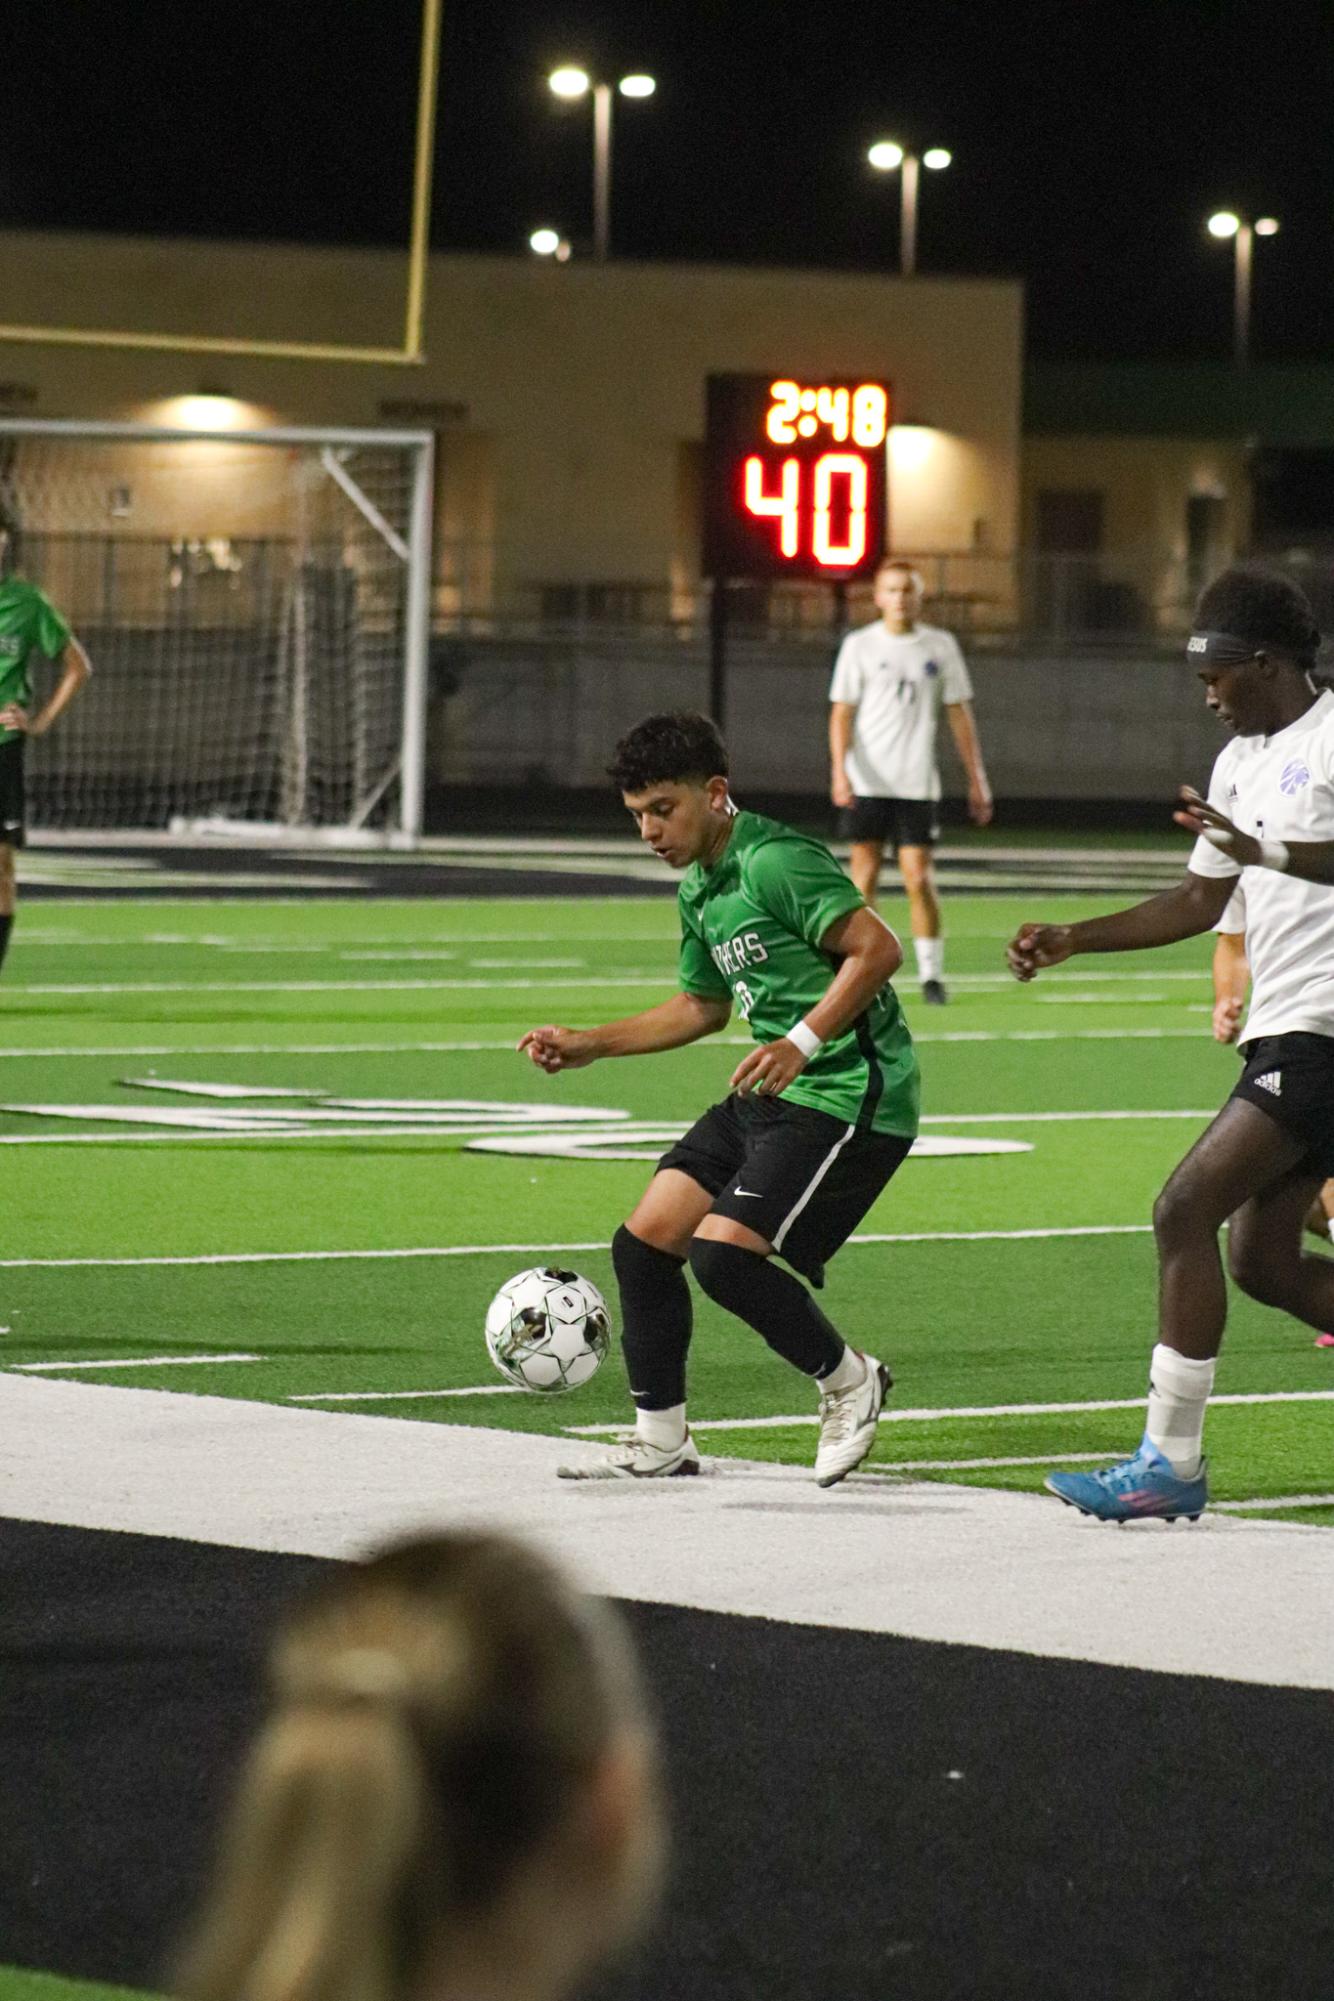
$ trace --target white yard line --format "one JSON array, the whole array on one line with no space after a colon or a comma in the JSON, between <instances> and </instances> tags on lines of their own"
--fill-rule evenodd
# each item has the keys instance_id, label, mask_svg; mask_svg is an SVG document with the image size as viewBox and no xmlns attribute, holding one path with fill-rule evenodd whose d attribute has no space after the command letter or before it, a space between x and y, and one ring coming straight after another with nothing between
<instances>
[{"instance_id":1,"label":"white yard line","mask_svg":"<svg viewBox=\"0 0 1334 2001\"><path fill-rule=\"evenodd\" d=\"M1132 1398L1061 1402L1048 1402L882 1410L880 1423L935 1423L949 1420L1084 1413L1143 1408L1144 1394ZM691 1432L754 1431L816 1426L820 1419L815 1412L776 1416L711 1420L690 1417ZM1210 1400L1210 1406L1334 1401L1334 1389L1214 1395ZM627 1429L623 1423L564 1427L571 1435L590 1436L610 1435Z\"/></svg>"},{"instance_id":2,"label":"white yard line","mask_svg":"<svg viewBox=\"0 0 1334 2001\"><path fill-rule=\"evenodd\" d=\"M462 1053L515 1050L514 1036L486 1038L434 1040L390 1040L302 1043L170 1043L123 1045L41 1045L0 1047L0 1059L31 1060L51 1058L116 1058L140 1056L315 1055ZM1200 1039L1200 1029L1193 1027L926 1031L913 1034L916 1044L1153 1040L1180 1038ZM676 1053L708 1054L719 1047L750 1047L754 1038L735 1034L706 1038Z\"/></svg>"},{"instance_id":3,"label":"white yard line","mask_svg":"<svg viewBox=\"0 0 1334 2001\"><path fill-rule=\"evenodd\" d=\"M257 1354L236 1352L228 1353L39 1362L9 1364L4 1367L23 1373L64 1373L68 1371L111 1370L134 1368L256 1363L272 1358Z\"/></svg>"},{"instance_id":4,"label":"white yard line","mask_svg":"<svg viewBox=\"0 0 1334 2001\"><path fill-rule=\"evenodd\" d=\"M6 993L17 995L58 996L215 993L312 993L446 991L545 990L560 988L586 988L657 987L671 978L671 973L655 970L641 973L543 979L488 978L321 981L196 981L25 984L6 982Z\"/></svg>"},{"instance_id":5,"label":"white yard line","mask_svg":"<svg viewBox=\"0 0 1334 2001\"><path fill-rule=\"evenodd\" d=\"M38 1377L0 1375L0 1512L13 1519L160 1535L220 1545L349 1559L395 1535L506 1524L602 1594L829 1628L878 1632L1187 1674L1328 1689L1334 1673L1328 1531L1211 1511L1190 1531L1140 1523L1112 1537L1039 1496L924 1481L857 1480L822 1496L805 1469L718 1461L707 1479L665 1482L558 1483L556 1467L591 1449L569 1439L383 1414L315 1409Z\"/></svg>"},{"instance_id":6,"label":"white yard line","mask_svg":"<svg viewBox=\"0 0 1334 2001\"><path fill-rule=\"evenodd\" d=\"M317 1393L307 1393L286 1396L282 1402L294 1404L317 1403L374 1403L404 1400L448 1399L498 1395L528 1394L521 1386L504 1383L461 1388Z\"/></svg>"},{"instance_id":7,"label":"white yard line","mask_svg":"<svg viewBox=\"0 0 1334 2001\"><path fill-rule=\"evenodd\" d=\"M536 1243L503 1243L404 1248L318 1249L124 1257L0 1258L0 1269L125 1268L319 1262L430 1259L495 1255L553 1255L571 1252L610 1250L610 1239ZM968 1231L877 1233L856 1234L847 1240L849 1245L1036 1240L1147 1234L1152 1225L1137 1223Z\"/></svg>"},{"instance_id":8,"label":"white yard line","mask_svg":"<svg viewBox=\"0 0 1334 2001\"><path fill-rule=\"evenodd\" d=\"M1237 1514L1270 1510L1293 1510L1320 1507L1334 1507L1334 1493L1327 1493L1264 1498L1259 1497L1235 1501L1212 1502L1214 1509Z\"/></svg>"}]
</instances>

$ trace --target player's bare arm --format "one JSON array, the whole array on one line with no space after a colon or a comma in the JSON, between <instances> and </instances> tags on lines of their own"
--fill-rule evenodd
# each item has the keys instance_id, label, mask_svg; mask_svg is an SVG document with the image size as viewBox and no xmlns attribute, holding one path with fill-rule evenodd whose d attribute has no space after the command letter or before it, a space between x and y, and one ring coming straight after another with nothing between
<instances>
[{"instance_id":1,"label":"player's bare arm","mask_svg":"<svg viewBox=\"0 0 1334 2001\"><path fill-rule=\"evenodd\" d=\"M1334 885L1334 842L1285 843L1261 839L1244 833L1192 788L1182 786L1180 795L1183 805L1173 816L1179 826L1206 839L1244 867L1267 867L1316 883Z\"/></svg>"},{"instance_id":2,"label":"player's bare arm","mask_svg":"<svg viewBox=\"0 0 1334 2001\"><path fill-rule=\"evenodd\" d=\"M1212 1032L1217 1041L1226 1044L1234 1042L1238 1034L1249 981L1249 967L1246 955L1244 933L1219 932L1212 962L1214 1001L1212 1012Z\"/></svg>"},{"instance_id":3,"label":"player's bare arm","mask_svg":"<svg viewBox=\"0 0 1334 2001\"><path fill-rule=\"evenodd\" d=\"M994 811L993 797L984 764L971 701L964 701L945 704L945 712L956 747L967 776L969 796L969 814L976 825L985 826L991 822Z\"/></svg>"},{"instance_id":4,"label":"player's bare arm","mask_svg":"<svg viewBox=\"0 0 1334 2001\"><path fill-rule=\"evenodd\" d=\"M903 963L903 950L895 933L869 908L860 908L837 921L820 941L820 949L841 961L835 976L822 998L804 1017L805 1025L821 1044L844 1032L862 1014ZM769 1097L781 1093L802 1071L810 1059L787 1035L750 1051L734 1072L729 1085L742 1096L759 1091Z\"/></svg>"},{"instance_id":5,"label":"player's bare arm","mask_svg":"<svg viewBox=\"0 0 1334 2001\"><path fill-rule=\"evenodd\" d=\"M21 731L31 736L44 735L89 678L92 671L87 652L76 638L71 637L61 659L61 675L49 699L39 711L33 713L18 703L9 703L0 709L0 727Z\"/></svg>"},{"instance_id":6,"label":"player's bare arm","mask_svg":"<svg viewBox=\"0 0 1334 2001\"><path fill-rule=\"evenodd\" d=\"M857 704L837 701L830 705L829 739L831 770L831 798L834 805L844 809L854 804L854 792L847 773L846 761L852 742Z\"/></svg>"},{"instance_id":7,"label":"player's bare arm","mask_svg":"<svg viewBox=\"0 0 1334 2001\"><path fill-rule=\"evenodd\" d=\"M654 1008L610 1024L584 1029L548 1025L525 1032L516 1049L549 1074L584 1067L603 1058L655 1053L681 1047L720 1031L730 1019L731 1001L703 998L681 992Z\"/></svg>"},{"instance_id":8,"label":"player's bare arm","mask_svg":"<svg viewBox=\"0 0 1334 2001\"><path fill-rule=\"evenodd\" d=\"M1032 980L1038 972L1078 954L1146 949L1191 938L1212 929L1225 909L1235 884L1233 877L1203 877L1188 871L1181 884L1126 910L1072 925L1024 924L1007 947L1007 960L1013 975L1023 983Z\"/></svg>"}]
</instances>

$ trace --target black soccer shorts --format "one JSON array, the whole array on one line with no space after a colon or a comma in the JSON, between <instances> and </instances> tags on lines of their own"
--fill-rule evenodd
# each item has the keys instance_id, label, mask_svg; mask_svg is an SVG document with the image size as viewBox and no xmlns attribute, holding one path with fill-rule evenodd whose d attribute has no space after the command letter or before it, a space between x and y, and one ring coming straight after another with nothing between
<instances>
[{"instance_id":1,"label":"black soccer shorts","mask_svg":"<svg viewBox=\"0 0 1334 2001\"><path fill-rule=\"evenodd\" d=\"M775 1098L733 1095L708 1110L661 1158L658 1170L675 1169L690 1176L716 1198L711 1211L741 1223L772 1244L785 1261L818 1288L823 1282L825 1264L849 1237L909 1152L912 1140L893 1135L859 1132L850 1124L816 1109Z\"/></svg>"},{"instance_id":2,"label":"black soccer shorts","mask_svg":"<svg viewBox=\"0 0 1334 2001\"><path fill-rule=\"evenodd\" d=\"M933 800L880 796L858 796L844 817L844 833L849 840L892 844L896 848L906 846L933 847L940 837L939 804Z\"/></svg>"},{"instance_id":3,"label":"black soccer shorts","mask_svg":"<svg viewBox=\"0 0 1334 2001\"><path fill-rule=\"evenodd\" d=\"M1334 1175L1334 1037L1296 1031L1248 1041L1241 1047L1245 1068L1231 1095L1255 1104L1308 1148L1307 1161L1312 1172L1327 1177Z\"/></svg>"},{"instance_id":4,"label":"black soccer shorts","mask_svg":"<svg viewBox=\"0 0 1334 2001\"><path fill-rule=\"evenodd\" d=\"M25 736L19 735L0 743L0 844L18 848L24 844L26 829L24 766Z\"/></svg>"}]
</instances>

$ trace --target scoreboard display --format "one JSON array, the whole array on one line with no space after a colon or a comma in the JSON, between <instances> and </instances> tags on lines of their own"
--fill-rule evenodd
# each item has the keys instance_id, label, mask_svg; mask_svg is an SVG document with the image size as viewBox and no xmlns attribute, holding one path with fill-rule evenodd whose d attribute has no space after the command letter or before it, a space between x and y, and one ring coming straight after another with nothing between
<instances>
[{"instance_id":1,"label":"scoreboard display","mask_svg":"<svg viewBox=\"0 0 1334 2001\"><path fill-rule=\"evenodd\" d=\"M870 576L885 549L887 525L887 442L892 416L891 390L886 383L849 379L812 379L752 374L718 374L707 380L703 573L717 579L845 582Z\"/></svg>"}]
</instances>

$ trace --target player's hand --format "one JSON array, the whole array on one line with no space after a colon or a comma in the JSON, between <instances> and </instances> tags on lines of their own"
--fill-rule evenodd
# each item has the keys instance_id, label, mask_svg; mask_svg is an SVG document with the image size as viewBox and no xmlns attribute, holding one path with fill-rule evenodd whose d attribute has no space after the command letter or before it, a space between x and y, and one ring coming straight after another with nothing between
<instances>
[{"instance_id":1,"label":"player's hand","mask_svg":"<svg viewBox=\"0 0 1334 2001\"><path fill-rule=\"evenodd\" d=\"M841 770L834 773L831 780L831 799L834 806L845 809L852 807L855 801L855 794L845 772Z\"/></svg>"},{"instance_id":2,"label":"player's hand","mask_svg":"<svg viewBox=\"0 0 1334 2001\"><path fill-rule=\"evenodd\" d=\"M991 823L994 812L994 801L989 785L984 781L970 782L968 808L970 817L976 825L982 827Z\"/></svg>"},{"instance_id":3,"label":"player's hand","mask_svg":"<svg viewBox=\"0 0 1334 2001\"><path fill-rule=\"evenodd\" d=\"M32 719L27 709L17 702L10 702L0 708L0 728L36 734L32 727Z\"/></svg>"},{"instance_id":4,"label":"player's hand","mask_svg":"<svg viewBox=\"0 0 1334 2001\"><path fill-rule=\"evenodd\" d=\"M548 1074L584 1067L596 1059L597 1052L590 1033L553 1025L528 1030L516 1046L518 1052L527 1054L532 1062Z\"/></svg>"},{"instance_id":5,"label":"player's hand","mask_svg":"<svg viewBox=\"0 0 1334 2001\"><path fill-rule=\"evenodd\" d=\"M1069 926L1024 924L1007 947L1006 955L1010 970L1021 983L1031 981L1039 970L1058 964L1071 956L1073 949Z\"/></svg>"},{"instance_id":6,"label":"player's hand","mask_svg":"<svg viewBox=\"0 0 1334 2001\"><path fill-rule=\"evenodd\" d=\"M1212 1031L1215 1039L1221 1043L1229 1044L1235 1041L1239 1030L1243 1008L1242 999L1234 997L1226 997L1215 1002L1212 1013Z\"/></svg>"},{"instance_id":7,"label":"player's hand","mask_svg":"<svg viewBox=\"0 0 1334 2001\"><path fill-rule=\"evenodd\" d=\"M792 1083L806 1066L807 1058L787 1038L783 1037L752 1050L737 1067L730 1080L730 1088L742 1096L752 1095L777 1096Z\"/></svg>"},{"instance_id":8,"label":"player's hand","mask_svg":"<svg viewBox=\"0 0 1334 2001\"><path fill-rule=\"evenodd\" d=\"M1181 786L1179 796L1183 805L1172 815L1177 825L1198 836L1202 835L1213 845L1243 866L1258 866L1260 862L1260 841L1244 833L1189 786Z\"/></svg>"}]
</instances>

